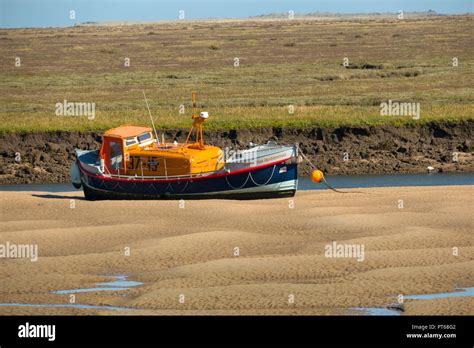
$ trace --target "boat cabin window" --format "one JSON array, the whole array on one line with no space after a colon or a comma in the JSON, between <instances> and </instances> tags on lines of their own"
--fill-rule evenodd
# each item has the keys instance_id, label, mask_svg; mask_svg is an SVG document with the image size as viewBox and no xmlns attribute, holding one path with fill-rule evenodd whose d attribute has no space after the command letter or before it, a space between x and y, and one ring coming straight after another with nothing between
<instances>
[{"instance_id":1,"label":"boat cabin window","mask_svg":"<svg viewBox=\"0 0 474 348\"><path fill-rule=\"evenodd\" d=\"M142 143L151 139L152 137L150 133L148 132L146 133L144 133L138 136L138 140L141 144Z\"/></svg>"},{"instance_id":2,"label":"boat cabin window","mask_svg":"<svg viewBox=\"0 0 474 348\"><path fill-rule=\"evenodd\" d=\"M134 137L130 137L132 138L126 138L125 140L125 144L127 147L135 144L138 142L136 138Z\"/></svg>"}]
</instances>

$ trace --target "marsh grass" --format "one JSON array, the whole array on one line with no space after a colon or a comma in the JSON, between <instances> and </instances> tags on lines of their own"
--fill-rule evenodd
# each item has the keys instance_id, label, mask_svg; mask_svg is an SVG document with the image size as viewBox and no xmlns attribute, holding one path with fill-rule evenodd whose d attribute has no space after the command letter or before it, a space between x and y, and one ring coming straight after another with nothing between
<instances>
[{"instance_id":1,"label":"marsh grass","mask_svg":"<svg viewBox=\"0 0 474 348\"><path fill-rule=\"evenodd\" d=\"M213 130L222 129L275 127L288 127L303 128L320 126L324 127L378 125L407 125L438 121L457 123L472 119L473 104L456 106L446 104L421 108L421 116L418 121L408 116L380 116L380 107L330 106L299 106L295 108L294 113L290 114L288 108L280 106L262 107L207 107L210 117L204 128ZM143 125L151 125L146 109L137 110L123 108L120 113L112 110L98 111L94 120L90 120L85 116L55 116L54 112L14 113L1 113L0 118L1 123L10 125L9 129L2 128L0 133L11 132L22 132L67 130L71 131L104 130L120 125L130 124ZM179 113L178 109L151 108L155 124L160 129L188 128L191 123L190 108L185 115Z\"/></svg>"},{"instance_id":2,"label":"marsh grass","mask_svg":"<svg viewBox=\"0 0 474 348\"><path fill-rule=\"evenodd\" d=\"M127 123L149 124L141 89L145 90L156 122L162 128L188 128L190 121L190 91L198 92L198 107L211 112L206 127L211 129L280 126L298 127L352 125L402 124L443 120L458 122L474 118L474 59L468 50L474 46L471 34L473 16L446 16L403 21L377 20L346 20L323 23L311 20L273 21L188 22L124 26L92 26L57 29L28 29L0 30L0 132L59 130L101 130ZM380 103L389 100L421 103L421 118L417 121L407 117L380 117ZM54 116L54 105L65 100L72 102L92 102L96 104L96 118ZM21 57L22 67L14 67L14 57ZM459 59L459 67L452 67L453 56ZM349 58L350 67L343 67L343 57ZM185 105L186 115L179 114L180 105ZM239 57L240 67L234 67L234 57ZM288 105L295 106L295 114L289 114ZM124 58L130 58L130 67L124 67Z\"/></svg>"}]
</instances>

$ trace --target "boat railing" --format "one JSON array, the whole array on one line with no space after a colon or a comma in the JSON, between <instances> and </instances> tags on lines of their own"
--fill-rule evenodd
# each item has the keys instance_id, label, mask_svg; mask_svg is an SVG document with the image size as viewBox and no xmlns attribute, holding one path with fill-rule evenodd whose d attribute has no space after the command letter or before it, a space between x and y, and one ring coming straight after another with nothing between
<instances>
[{"instance_id":1,"label":"boat railing","mask_svg":"<svg viewBox=\"0 0 474 348\"><path fill-rule=\"evenodd\" d=\"M225 167L217 171L206 172L193 174L177 175L168 175L165 160L165 175L157 176L152 176L144 175L141 160L140 162L141 175L126 175L118 173L119 174L113 174L108 171L105 166L105 172L100 171L103 176L111 178L122 179L126 179L131 181L136 180L172 180L189 179L205 177L215 174L220 173L226 173L230 172L230 169ZM244 165L238 162L235 157L236 153L234 153L233 156L225 161L225 165ZM298 151L298 146L294 144L293 145L294 156L297 157ZM282 148L281 144L280 146L269 146L268 149ZM286 152L289 149L283 149L277 153ZM261 157L268 157L265 155Z\"/></svg>"},{"instance_id":2,"label":"boat railing","mask_svg":"<svg viewBox=\"0 0 474 348\"><path fill-rule=\"evenodd\" d=\"M189 179L201 177L204 177L221 172L226 172L225 170L221 170L221 171L214 172L216 171L203 173L184 175L177 175L169 176L171 175L159 176L150 176L144 175L146 176L140 175L141 176L136 175L132 175L108 174L102 174L106 177L121 179L138 180L160 180Z\"/></svg>"}]
</instances>

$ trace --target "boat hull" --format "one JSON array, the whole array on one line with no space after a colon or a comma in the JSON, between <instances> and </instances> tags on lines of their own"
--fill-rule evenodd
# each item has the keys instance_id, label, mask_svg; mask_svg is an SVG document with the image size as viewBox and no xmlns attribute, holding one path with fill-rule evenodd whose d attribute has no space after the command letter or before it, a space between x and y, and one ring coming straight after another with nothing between
<instances>
[{"instance_id":1,"label":"boat hull","mask_svg":"<svg viewBox=\"0 0 474 348\"><path fill-rule=\"evenodd\" d=\"M290 197L294 196L297 189L297 163L291 159L233 172L220 173L204 177L167 180L127 179L114 178L89 172L82 166L80 161L76 161L80 174L80 179L86 198L92 200L115 199L207 199L211 198L232 199L262 199L267 198Z\"/></svg>"}]
</instances>

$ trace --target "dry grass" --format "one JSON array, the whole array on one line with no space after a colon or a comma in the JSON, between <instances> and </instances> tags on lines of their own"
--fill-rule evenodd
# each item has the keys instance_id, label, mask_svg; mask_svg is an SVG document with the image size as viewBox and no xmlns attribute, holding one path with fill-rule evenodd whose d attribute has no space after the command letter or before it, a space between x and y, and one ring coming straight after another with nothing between
<instances>
[{"instance_id":1,"label":"dry grass","mask_svg":"<svg viewBox=\"0 0 474 348\"><path fill-rule=\"evenodd\" d=\"M197 91L200 106L210 111L211 118L207 127L218 128L269 126L295 126L302 127L320 125L405 123L415 121L408 117L396 118L379 116L379 104L387 99L421 103L421 122L441 119L455 121L474 118L474 60L469 53L474 45L472 36L473 16L454 16L406 20L344 20L324 22L314 20L272 21L185 22L126 26L93 26L58 29L28 29L0 30L0 132L67 129L71 130L104 129L123 123L149 123L140 89L146 90L156 120L160 127L188 127L191 90ZM85 117L61 117L54 114L54 104L65 99L69 101L96 103L97 117L91 122ZM14 67L14 57L21 57L22 67ZM344 56L351 62L349 69L342 66ZM181 103L186 106L186 115L178 114ZM459 67L452 67L453 56L459 59ZM295 114L288 113L288 105L295 105ZM240 58L240 67L234 67L234 57ZM124 67L125 57L130 58L130 67Z\"/></svg>"}]
</instances>

